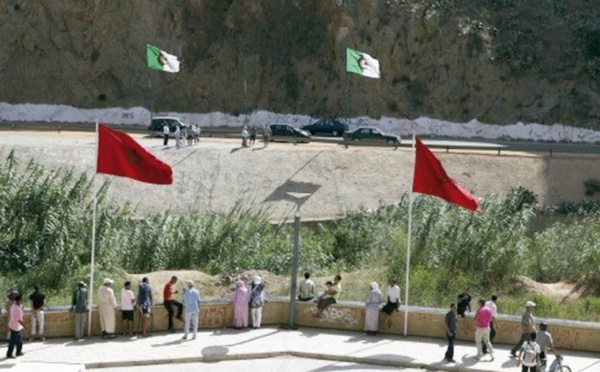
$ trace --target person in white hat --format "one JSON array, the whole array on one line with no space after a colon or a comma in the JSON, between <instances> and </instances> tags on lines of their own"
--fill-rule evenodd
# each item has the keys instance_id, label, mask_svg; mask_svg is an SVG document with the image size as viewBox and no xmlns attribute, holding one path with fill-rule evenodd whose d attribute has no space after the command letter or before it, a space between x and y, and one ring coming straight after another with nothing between
<instances>
[{"instance_id":1,"label":"person in white hat","mask_svg":"<svg viewBox=\"0 0 600 372\"><path fill-rule=\"evenodd\" d=\"M510 353L511 357L516 357L516 353L520 350L524 342L531 340L531 334L537 332L535 327L533 315L533 308L537 305L531 301L527 301L525 305L525 310L522 316L521 327L522 334L520 339L518 343L511 349Z\"/></svg>"},{"instance_id":2,"label":"person in white hat","mask_svg":"<svg viewBox=\"0 0 600 372\"><path fill-rule=\"evenodd\" d=\"M105 337L115 338L115 310L117 305L113 289L111 288L113 281L105 277L103 286L101 286L98 292L98 310L103 339Z\"/></svg>"},{"instance_id":3,"label":"person in white hat","mask_svg":"<svg viewBox=\"0 0 600 372\"><path fill-rule=\"evenodd\" d=\"M184 340L188 338L190 323L193 323L193 339L196 339L197 335L198 325L198 316L200 308L200 294L198 290L194 288L193 280L186 280L185 282L188 287L183 296L183 303L186 309L185 313L184 334L183 338Z\"/></svg>"}]
</instances>

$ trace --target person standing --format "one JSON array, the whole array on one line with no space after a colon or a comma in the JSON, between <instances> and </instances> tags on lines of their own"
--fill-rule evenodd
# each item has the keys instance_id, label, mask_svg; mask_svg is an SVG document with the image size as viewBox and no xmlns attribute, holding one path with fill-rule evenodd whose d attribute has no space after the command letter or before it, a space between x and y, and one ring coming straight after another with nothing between
<instances>
[{"instance_id":1,"label":"person standing","mask_svg":"<svg viewBox=\"0 0 600 372\"><path fill-rule=\"evenodd\" d=\"M11 306L15 303L15 300L19 293L16 289L14 289L8 294L6 304L5 302L5 307L7 315L7 320L6 324L7 324L5 337L7 342L10 340L10 329L8 325L10 316L10 310Z\"/></svg>"},{"instance_id":2,"label":"person standing","mask_svg":"<svg viewBox=\"0 0 600 372\"><path fill-rule=\"evenodd\" d=\"M180 148L181 146L181 131L180 126L178 123L176 126L175 132L176 148Z\"/></svg>"},{"instance_id":3,"label":"person standing","mask_svg":"<svg viewBox=\"0 0 600 372\"><path fill-rule=\"evenodd\" d=\"M163 145L165 146L169 145L168 144L170 133L170 129L168 124L166 123L168 122L164 122L163 127L163 139L164 137Z\"/></svg>"},{"instance_id":4,"label":"person standing","mask_svg":"<svg viewBox=\"0 0 600 372\"><path fill-rule=\"evenodd\" d=\"M131 282L127 280L124 284L124 287L121 291L121 307L123 327L123 335L129 334L129 337L133 335L134 312L135 298L134 294L131 288Z\"/></svg>"},{"instance_id":5,"label":"person standing","mask_svg":"<svg viewBox=\"0 0 600 372\"><path fill-rule=\"evenodd\" d=\"M387 302L382 309L386 326L389 329L392 325L391 314L399 309L401 302L400 298L401 294L399 286L398 286L395 278L390 278L388 282L387 297Z\"/></svg>"},{"instance_id":6,"label":"person standing","mask_svg":"<svg viewBox=\"0 0 600 372\"><path fill-rule=\"evenodd\" d=\"M522 316L521 325L521 337L517 344L511 349L510 353L511 357L516 357L516 352L519 351L525 341L531 340L531 334L535 334L536 330L535 328L533 314L532 315L533 309L536 305L533 301L527 301L525 305L525 310Z\"/></svg>"},{"instance_id":7,"label":"person standing","mask_svg":"<svg viewBox=\"0 0 600 372\"><path fill-rule=\"evenodd\" d=\"M314 290L315 286L314 282L310 278L310 273L306 272L304 274L304 280L301 281L298 287L299 294L297 299L300 301L310 301L314 299Z\"/></svg>"},{"instance_id":8,"label":"person standing","mask_svg":"<svg viewBox=\"0 0 600 372\"><path fill-rule=\"evenodd\" d=\"M456 304L451 302L450 307L450 311L446 314L445 319L445 329L448 342L448 346L447 350L445 354L445 360L451 363L455 363L454 357L454 345L456 341L456 336L458 320L457 313Z\"/></svg>"},{"instance_id":9,"label":"person standing","mask_svg":"<svg viewBox=\"0 0 600 372\"><path fill-rule=\"evenodd\" d=\"M263 130L263 133L264 147L267 147L271 139L272 133L270 126L266 125L265 126Z\"/></svg>"},{"instance_id":10,"label":"person standing","mask_svg":"<svg viewBox=\"0 0 600 372\"><path fill-rule=\"evenodd\" d=\"M31 306L32 312L30 319L31 323L30 336L31 334L29 341L33 342L36 336L36 332L38 334L41 341L45 341L44 332L44 310L45 302L46 298L44 294L40 292L39 285L35 284L34 287L34 291L29 298L31 302Z\"/></svg>"},{"instance_id":11,"label":"person standing","mask_svg":"<svg viewBox=\"0 0 600 372\"><path fill-rule=\"evenodd\" d=\"M173 290L173 285L177 283L177 276L172 276L171 280L164 286L163 293L163 303L168 313L168 331L175 332L173 322L174 311L173 310L173 306L177 306L177 313L176 318L181 321L183 321L182 316L183 308L183 304L178 301L173 299L173 294L179 294L178 290Z\"/></svg>"},{"instance_id":12,"label":"person standing","mask_svg":"<svg viewBox=\"0 0 600 372\"><path fill-rule=\"evenodd\" d=\"M233 323L233 327L236 329L241 329L248 326L248 304L249 306L248 290L246 286L242 280L238 279L236 281L236 287L232 298L233 308L233 316L234 314Z\"/></svg>"},{"instance_id":13,"label":"person standing","mask_svg":"<svg viewBox=\"0 0 600 372\"><path fill-rule=\"evenodd\" d=\"M465 318L465 315L467 311L471 312L471 308L470 303L472 299L472 296L468 293L469 289L467 286L465 286L462 293L458 294L456 303L457 307L457 314L463 318Z\"/></svg>"},{"instance_id":14,"label":"person standing","mask_svg":"<svg viewBox=\"0 0 600 372\"><path fill-rule=\"evenodd\" d=\"M153 303L152 293L148 278L144 277L141 283L138 288L138 296L137 305L140 311L141 315L141 319L142 337L146 337L148 336L147 332L148 322L151 316L151 307Z\"/></svg>"},{"instance_id":15,"label":"person standing","mask_svg":"<svg viewBox=\"0 0 600 372\"><path fill-rule=\"evenodd\" d=\"M186 283L189 289L183 294L183 303L186 309L185 316L184 330L184 334L183 339L187 339L189 331L190 321L193 325L193 339L196 339L197 335L198 325L198 316L200 308L200 294L198 290L194 288L193 281L187 279Z\"/></svg>"},{"instance_id":16,"label":"person standing","mask_svg":"<svg viewBox=\"0 0 600 372\"><path fill-rule=\"evenodd\" d=\"M477 350L477 359L481 359L483 355L482 342L486 344L492 361L494 360L492 344L490 342L490 324L493 318L492 312L489 308L485 306L485 300L483 299L478 300L479 307L475 315L476 328L475 335L475 339Z\"/></svg>"},{"instance_id":17,"label":"person standing","mask_svg":"<svg viewBox=\"0 0 600 372\"><path fill-rule=\"evenodd\" d=\"M113 289L111 288L113 280L105 278L103 283L98 292L98 310L103 338L109 337L110 338L114 338L115 326L116 319L115 312L117 305Z\"/></svg>"},{"instance_id":18,"label":"person standing","mask_svg":"<svg viewBox=\"0 0 600 372\"><path fill-rule=\"evenodd\" d=\"M485 305L487 307L492 311L493 318L490 324L490 343L494 344L493 343L494 339L496 335L496 328L500 329L500 324L498 323L497 316L497 305L498 295L494 293L491 297L491 300L487 301ZM486 354L487 352L487 347L485 343L483 345L483 353Z\"/></svg>"},{"instance_id":19,"label":"person standing","mask_svg":"<svg viewBox=\"0 0 600 372\"><path fill-rule=\"evenodd\" d=\"M250 296L250 303L249 303L251 311L252 325L253 328L260 328L262 319L262 310L265 300L264 284L262 284L262 280L259 276L255 276L251 285Z\"/></svg>"},{"instance_id":20,"label":"person standing","mask_svg":"<svg viewBox=\"0 0 600 372\"><path fill-rule=\"evenodd\" d=\"M254 144L256 139L257 131L257 130L254 124L250 128L250 146L252 147Z\"/></svg>"},{"instance_id":21,"label":"person standing","mask_svg":"<svg viewBox=\"0 0 600 372\"><path fill-rule=\"evenodd\" d=\"M248 146L248 138L249 132L248 134L247 126L244 126L242 129L241 136L242 134L242 148L247 148Z\"/></svg>"},{"instance_id":22,"label":"person standing","mask_svg":"<svg viewBox=\"0 0 600 372\"><path fill-rule=\"evenodd\" d=\"M21 332L25 327L23 321L22 295L16 295L15 302L11 305L9 315L9 320L10 338L8 347L7 352L7 358L10 359L15 358L13 352L16 346L16 356L21 356L25 354L22 352L23 344L23 338Z\"/></svg>"},{"instance_id":23,"label":"person standing","mask_svg":"<svg viewBox=\"0 0 600 372\"><path fill-rule=\"evenodd\" d=\"M365 322L364 329L368 335L375 335L378 329L379 315L379 307L382 301L382 294L377 283L373 281L370 285L370 290L366 297L365 302Z\"/></svg>"},{"instance_id":24,"label":"person standing","mask_svg":"<svg viewBox=\"0 0 600 372\"><path fill-rule=\"evenodd\" d=\"M529 335L529 339L525 341L519 349L519 354L517 358L516 364L517 368L522 362L522 372L537 372L540 364L540 348L536 341L536 334L537 333L533 332Z\"/></svg>"},{"instance_id":25,"label":"person standing","mask_svg":"<svg viewBox=\"0 0 600 372\"><path fill-rule=\"evenodd\" d=\"M78 283L78 289L73 292L72 305L70 311L74 313L74 319L75 327L74 336L77 341L83 338L88 308L86 284L82 281Z\"/></svg>"}]
</instances>

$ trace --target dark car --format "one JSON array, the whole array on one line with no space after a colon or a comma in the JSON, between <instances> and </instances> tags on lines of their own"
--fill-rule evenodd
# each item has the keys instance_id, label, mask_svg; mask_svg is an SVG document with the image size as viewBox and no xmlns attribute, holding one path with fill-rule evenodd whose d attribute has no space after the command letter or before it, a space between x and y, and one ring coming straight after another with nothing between
<instances>
[{"instance_id":1,"label":"dark car","mask_svg":"<svg viewBox=\"0 0 600 372\"><path fill-rule=\"evenodd\" d=\"M401 140L400 136L389 134L382 132L379 128L373 127L360 127L350 132L346 132L344 135L344 143L347 145L353 142L359 143L367 145L380 145L385 144L392 145L396 147L400 146Z\"/></svg>"},{"instance_id":2,"label":"dark car","mask_svg":"<svg viewBox=\"0 0 600 372\"><path fill-rule=\"evenodd\" d=\"M163 137L163 127L165 123L169 125L171 136L173 136L176 129L177 125L179 125L181 130L182 129L189 126L182 122L180 118L174 117L153 117L151 123L148 128L152 137Z\"/></svg>"},{"instance_id":3,"label":"dark car","mask_svg":"<svg viewBox=\"0 0 600 372\"><path fill-rule=\"evenodd\" d=\"M310 142L311 137L310 133L306 131L292 126L292 125L280 123L269 125L272 133L271 137L271 141L281 141L299 143L306 143Z\"/></svg>"},{"instance_id":4,"label":"dark car","mask_svg":"<svg viewBox=\"0 0 600 372\"><path fill-rule=\"evenodd\" d=\"M307 131L314 135L318 134L322 135L341 136L348 130L348 125L337 120L331 119L324 119L308 125L302 127L302 129Z\"/></svg>"}]
</instances>

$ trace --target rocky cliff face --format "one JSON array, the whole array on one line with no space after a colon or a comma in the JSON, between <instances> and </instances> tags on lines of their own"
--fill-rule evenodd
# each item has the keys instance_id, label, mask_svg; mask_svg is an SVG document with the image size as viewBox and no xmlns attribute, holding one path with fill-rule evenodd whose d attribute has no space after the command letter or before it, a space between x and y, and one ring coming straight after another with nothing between
<instances>
[{"instance_id":1,"label":"rocky cliff face","mask_svg":"<svg viewBox=\"0 0 600 372\"><path fill-rule=\"evenodd\" d=\"M489 123L539 122L597 127L600 98L598 80L600 73L600 8L591 0L541 0L529 1L505 0L184 0L94 0L14 0L0 3L0 102L65 104L87 108L145 106L157 111L245 113L258 109L315 116L430 117L460 122L476 119ZM345 73L345 47L367 52L379 59L383 75L379 81ZM183 70L176 75L147 69L145 62L146 42L181 57Z\"/></svg>"}]
</instances>

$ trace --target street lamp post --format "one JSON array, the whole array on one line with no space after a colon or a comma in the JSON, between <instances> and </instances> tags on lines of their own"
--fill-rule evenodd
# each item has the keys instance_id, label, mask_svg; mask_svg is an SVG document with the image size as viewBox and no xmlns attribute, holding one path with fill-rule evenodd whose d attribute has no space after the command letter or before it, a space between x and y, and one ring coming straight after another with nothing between
<instances>
[{"instance_id":1,"label":"street lamp post","mask_svg":"<svg viewBox=\"0 0 600 372\"><path fill-rule=\"evenodd\" d=\"M295 315L296 294L297 282L297 276L299 255L300 237L300 223L301 219L300 208L300 201L305 198L311 195L310 193L303 193L287 192L287 194L296 200L297 204L296 210L294 216L294 244L292 262L291 290L290 293L289 322L289 329L295 329L294 321Z\"/></svg>"}]
</instances>

